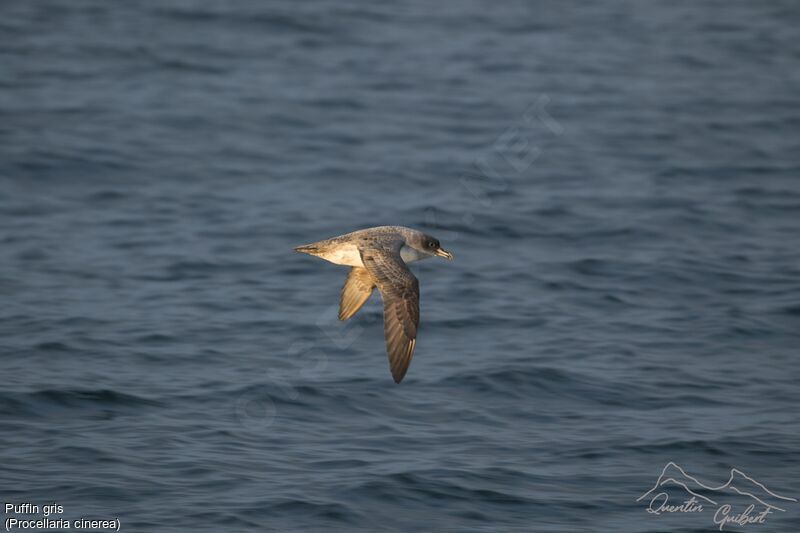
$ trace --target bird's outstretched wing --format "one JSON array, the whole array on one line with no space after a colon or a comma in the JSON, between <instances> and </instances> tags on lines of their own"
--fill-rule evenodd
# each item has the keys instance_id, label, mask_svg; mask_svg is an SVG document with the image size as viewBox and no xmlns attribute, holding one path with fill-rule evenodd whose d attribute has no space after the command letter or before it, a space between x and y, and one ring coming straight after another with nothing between
<instances>
[{"instance_id":1,"label":"bird's outstretched wing","mask_svg":"<svg viewBox=\"0 0 800 533\"><path fill-rule=\"evenodd\" d=\"M419 321L419 286L418 281L401 258L400 251L404 240L399 239L386 242L366 241L359 245L359 252L366 269L372 277L382 296L384 308L384 324L386 347L392 375L395 382L400 383L406 373L414 351Z\"/></svg>"},{"instance_id":2,"label":"bird's outstretched wing","mask_svg":"<svg viewBox=\"0 0 800 533\"><path fill-rule=\"evenodd\" d=\"M346 320L353 316L362 306L370 296L375 285L374 281L367 269L360 267L352 267L347 277L344 285L341 291L339 314L338 316L340 320Z\"/></svg>"}]
</instances>

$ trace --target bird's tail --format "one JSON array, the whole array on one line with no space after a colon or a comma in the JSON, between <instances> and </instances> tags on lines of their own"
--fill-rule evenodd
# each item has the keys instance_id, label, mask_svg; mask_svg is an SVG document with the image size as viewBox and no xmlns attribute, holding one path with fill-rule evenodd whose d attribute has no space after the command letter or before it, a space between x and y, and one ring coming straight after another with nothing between
<instances>
[{"instance_id":1,"label":"bird's tail","mask_svg":"<svg viewBox=\"0 0 800 533\"><path fill-rule=\"evenodd\" d=\"M294 251L311 255L315 255L320 252L320 248L316 244L312 243L313 244L302 245L294 248Z\"/></svg>"}]
</instances>

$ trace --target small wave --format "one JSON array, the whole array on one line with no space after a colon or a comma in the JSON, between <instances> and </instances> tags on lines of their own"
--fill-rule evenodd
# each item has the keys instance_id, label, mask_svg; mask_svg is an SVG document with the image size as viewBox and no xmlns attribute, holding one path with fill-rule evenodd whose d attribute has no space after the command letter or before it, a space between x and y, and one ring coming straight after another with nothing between
<instances>
[{"instance_id":1,"label":"small wave","mask_svg":"<svg viewBox=\"0 0 800 533\"><path fill-rule=\"evenodd\" d=\"M65 406L92 404L125 406L154 405L158 405L158 402L134 395L119 392L109 389L47 389L33 393L32 397Z\"/></svg>"},{"instance_id":2,"label":"small wave","mask_svg":"<svg viewBox=\"0 0 800 533\"><path fill-rule=\"evenodd\" d=\"M800 316L800 305L792 305L783 308L779 311L783 314L789 315L792 316Z\"/></svg>"},{"instance_id":3,"label":"small wave","mask_svg":"<svg viewBox=\"0 0 800 533\"><path fill-rule=\"evenodd\" d=\"M98 203L104 203L108 202L121 201L129 198L129 194L123 191L117 190L101 190L88 195L86 198L87 203L91 204Z\"/></svg>"},{"instance_id":4,"label":"small wave","mask_svg":"<svg viewBox=\"0 0 800 533\"><path fill-rule=\"evenodd\" d=\"M712 456L722 456L730 454L725 447L707 440L682 440L670 440L654 444L634 445L623 447L628 450L633 450L637 452L652 455L662 455L666 453L675 454L683 451L687 451L693 454L706 454Z\"/></svg>"},{"instance_id":5,"label":"small wave","mask_svg":"<svg viewBox=\"0 0 800 533\"><path fill-rule=\"evenodd\" d=\"M61 342L55 341L47 341L38 343L34 347L34 351L57 352L70 352L74 351L74 348L67 344Z\"/></svg>"},{"instance_id":6,"label":"small wave","mask_svg":"<svg viewBox=\"0 0 800 533\"><path fill-rule=\"evenodd\" d=\"M30 392L7 392L0 394L0 414L19 416L24 415L34 416L45 415L55 410L60 410L64 409L90 412L100 410L107 410L115 412L123 408L150 407L160 405L159 402L143 397L107 389L43 389Z\"/></svg>"},{"instance_id":7,"label":"small wave","mask_svg":"<svg viewBox=\"0 0 800 533\"><path fill-rule=\"evenodd\" d=\"M470 502L479 501L509 506L523 506L534 503L529 499L511 492L484 488L475 488L445 479L441 472L404 472L384 475L356 485L349 490L356 497L365 497L376 498L388 501L398 501L402 499L427 499L443 502Z\"/></svg>"},{"instance_id":8,"label":"small wave","mask_svg":"<svg viewBox=\"0 0 800 533\"><path fill-rule=\"evenodd\" d=\"M694 405L702 402L705 406L719 404L715 400L706 396L693 393L681 394L665 393L662 387L656 387L646 384L636 384L624 379L604 379L598 376L585 374L549 367L526 367L508 368L491 372L462 374L446 378L440 381L441 386L469 389L484 395L490 394L520 398L537 398L541 400L621 407L636 410L644 410L681 405Z\"/></svg>"},{"instance_id":9,"label":"small wave","mask_svg":"<svg viewBox=\"0 0 800 533\"><path fill-rule=\"evenodd\" d=\"M347 506L339 503L325 502L315 502L304 500L295 499L274 503L269 507L272 512L280 514L285 513L293 515L298 513L318 516L323 518L339 520L346 520L356 514Z\"/></svg>"}]
</instances>

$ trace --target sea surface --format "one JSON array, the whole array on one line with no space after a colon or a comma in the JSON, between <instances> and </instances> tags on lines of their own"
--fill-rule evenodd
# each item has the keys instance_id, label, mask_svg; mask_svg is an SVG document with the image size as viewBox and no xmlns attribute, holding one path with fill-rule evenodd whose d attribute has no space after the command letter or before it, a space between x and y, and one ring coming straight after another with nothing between
<instances>
[{"instance_id":1,"label":"sea surface","mask_svg":"<svg viewBox=\"0 0 800 533\"><path fill-rule=\"evenodd\" d=\"M712 511L654 514L642 499L670 461L706 485L723 485L734 467L778 495L800 499L800 4L794 1L426 2L136 0L41 0L0 2L0 503L61 504L56 518L118 518L121 532L296 532L364 531L601 532L718 531ZM440 239L455 261L429 260L412 266L421 284L421 324L414 360L402 385L393 384L384 350L381 303L377 295L347 324L335 319L346 268L291 251L294 246L384 223L420 228ZM785 502L761 524L725 527L725 531L800 532L800 502Z\"/></svg>"}]
</instances>

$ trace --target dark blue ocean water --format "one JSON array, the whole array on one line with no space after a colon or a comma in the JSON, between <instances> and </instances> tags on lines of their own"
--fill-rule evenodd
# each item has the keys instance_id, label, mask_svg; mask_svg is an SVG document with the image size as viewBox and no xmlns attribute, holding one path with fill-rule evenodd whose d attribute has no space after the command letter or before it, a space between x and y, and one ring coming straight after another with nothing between
<instances>
[{"instance_id":1,"label":"dark blue ocean water","mask_svg":"<svg viewBox=\"0 0 800 533\"><path fill-rule=\"evenodd\" d=\"M374 2L7 0L0 8L0 503L59 503L66 517L119 517L122 531L395 531L612 532L717 530L711 512L651 515L637 498L652 487L670 460L709 485L723 484L736 467L778 494L800 499L800 8L796 2ZM351 323L340 324L334 315L346 269L291 252L296 245L383 223L428 230L455 254L455 262L433 260L413 266L421 284L421 326L414 360L403 384L393 384L384 352L380 300L375 296ZM791 503L763 524L725 531L800 531L800 504Z\"/></svg>"}]
</instances>

